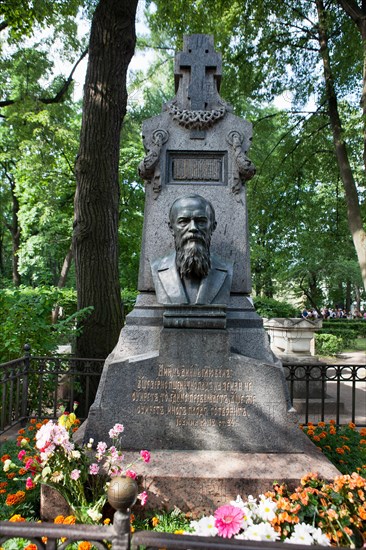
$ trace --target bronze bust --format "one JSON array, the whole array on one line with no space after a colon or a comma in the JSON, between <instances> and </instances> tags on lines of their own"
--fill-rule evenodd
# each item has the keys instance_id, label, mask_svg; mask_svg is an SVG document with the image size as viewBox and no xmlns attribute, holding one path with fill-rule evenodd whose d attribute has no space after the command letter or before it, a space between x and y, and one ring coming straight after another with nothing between
<instances>
[{"instance_id":1,"label":"bronze bust","mask_svg":"<svg viewBox=\"0 0 366 550\"><path fill-rule=\"evenodd\" d=\"M165 304L194 304L198 305L213 304L227 304L229 300L233 271L232 264L210 253L211 236L217 225L214 208L211 203L199 195L190 195L176 199L170 208L169 217L169 228L173 235L175 243L175 251L169 255L155 260L150 264L158 303Z\"/></svg>"}]
</instances>

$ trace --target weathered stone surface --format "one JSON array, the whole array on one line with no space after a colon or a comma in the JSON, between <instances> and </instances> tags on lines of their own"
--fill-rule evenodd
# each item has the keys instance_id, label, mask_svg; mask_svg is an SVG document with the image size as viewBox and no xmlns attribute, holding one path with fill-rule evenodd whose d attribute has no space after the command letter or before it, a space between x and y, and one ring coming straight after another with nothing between
<instances>
[{"instance_id":1,"label":"weathered stone surface","mask_svg":"<svg viewBox=\"0 0 366 550\"><path fill-rule=\"evenodd\" d=\"M248 452L297 452L302 450L303 436L295 424L296 420L289 401L287 388L281 364L267 363L229 352L230 342L228 330L173 329L163 329L160 336L160 351L137 356L105 366L96 400L91 409L89 415L86 438L102 439L116 420L125 423L128 428L123 436L126 449L145 447L152 449L175 449L238 450Z\"/></svg>"},{"instance_id":2,"label":"weathered stone surface","mask_svg":"<svg viewBox=\"0 0 366 550\"><path fill-rule=\"evenodd\" d=\"M272 318L264 320L264 326L268 333L270 338L271 346L272 350L283 359L294 360L307 359L315 355L314 340L315 332L322 327L322 319L313 320L294 318Z\"/></svg>"},{"instance_id":3,"label":"weathered stone surface","mask_svg":"<svg viewBox=\"0 0 366 550\"><path fill-rule=\"evenodd\" d=\"M155 451L149 464L139 465L138 470L143 479L143 485L150 495L146 507L151 510L162 509L171 510L176 506L186 512L190 512L199 517L203 514L212 514L217 507L228 503L239 495L244 499L250 495L256 496L272 489L273 481L284 482L293 489L299 485L301 477L310 472L318 472L320 477L330 480L339 475L338 471L308 439L304 447L306 452L289 454L273 453L244 453L228 451ZM126 461L131 457L127 454Z\"/></svg>"}]
</instances>

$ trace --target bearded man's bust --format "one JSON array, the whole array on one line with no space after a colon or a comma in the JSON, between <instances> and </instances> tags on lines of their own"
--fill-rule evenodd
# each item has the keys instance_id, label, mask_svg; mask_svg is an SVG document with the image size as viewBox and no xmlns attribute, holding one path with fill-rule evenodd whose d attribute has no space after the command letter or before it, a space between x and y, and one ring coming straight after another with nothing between
<instances>
[{"instance_id":1,"label":"bearded man's bust","mask_svg":"<svg viewBox=\"0 0 366 550\"><path fill-rule=\"evenodd\" d=\"M198 305L213 304L228 304L232 282L233 270L232 264L210 253L211 236L217 225L214 208L211 203L199 195L190 195L178 199L172 203L169 214L169 228L173 235L175 243L175 251L169 255L151 262L151 267L157 300L160 304L194 304Z\"/></svg>"}]
</instances>

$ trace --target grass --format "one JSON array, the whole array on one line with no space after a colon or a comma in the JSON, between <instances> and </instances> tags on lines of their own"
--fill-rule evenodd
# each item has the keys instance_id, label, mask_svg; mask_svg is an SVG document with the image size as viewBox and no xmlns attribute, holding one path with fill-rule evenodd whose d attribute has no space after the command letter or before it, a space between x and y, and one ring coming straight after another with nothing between
<instances>
[{"instance_id":1,"label":"grass","mask_svg":"<svg viewBox=\"0 0 366 550\"><path fill-rule=\"evenodd\" d=\"M366 353L366 338L357 338L353 343L352 348L345 349L343 353L350 353L354 352L363 351Z\"/></svg>"}]
</instances>

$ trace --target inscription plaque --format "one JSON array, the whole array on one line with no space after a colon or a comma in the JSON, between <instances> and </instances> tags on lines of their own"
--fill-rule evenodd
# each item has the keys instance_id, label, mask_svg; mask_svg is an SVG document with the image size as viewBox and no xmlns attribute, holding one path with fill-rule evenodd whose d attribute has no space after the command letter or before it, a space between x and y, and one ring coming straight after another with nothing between
<instances>
[{"instance_id":1,"label":"inscription plaque","mask_svg":"<svg viewBox=\"0 0 366 550\"><path fill-rule=\"evenodd\" d=\"M219 427L236 426L245 419L250 418L250 407L255 405L256 401L251 381L245 381L233 378L232 369L191 366L187 367L166 366L160 363L156 378L151 378L142 375L138 376L135 387L132 392L131 399L136 405L136 414L150 416L169 416L175 419L175 426Z\"/></svg>"},{"instance_id":2,"label":"inscription plaque","mask_svg":"<svg viewBox=\"0 0 366 550\"><path fill-rule=\"evenodd\" d=\"M168 152L168 175L167 184L193 184L226 185L227 177L227 153L223 152L207 153L203 152L197 153L193 152L185 153Z\"/></svg>"}]
</instances>

